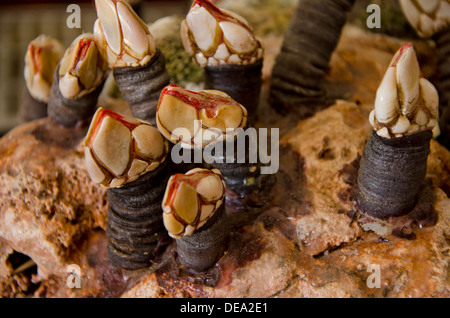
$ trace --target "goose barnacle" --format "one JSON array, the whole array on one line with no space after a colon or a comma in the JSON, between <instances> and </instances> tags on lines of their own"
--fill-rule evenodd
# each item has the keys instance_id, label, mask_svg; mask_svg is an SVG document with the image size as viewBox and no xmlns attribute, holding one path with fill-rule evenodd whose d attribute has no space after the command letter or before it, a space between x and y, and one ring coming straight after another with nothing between
<instances>
[{"instance_id":1,"label":"goose barnacle","mask_svg":"<svg viewBox=\"0 0 450 318\"><path fill-rule=\"evenodd\" d=\"M195 168L183 174L175 174L169 179L162 204L164 224L170 236L176 239L177 249L180 261L187 269L196 272L203 272L215 264L222 256L226 249L229 232L225 212L225 191L226 187L219 170L215 169L210 170L206 169Z\"/></svg>"},{"instance_id":2,"label":"goose barnacle","mask_svg":"<svg viewBox=\"0 0 450 318\"><path fill-rule=\"evenodd\" d=\"M99 108L93 119L84 143L86 168L92 180L102 186L107 187L108 210L107 223L108 245L108 254L110 262L114 267L128 269L136 269L150 266L158 256L167 236L163 225L161 203L166 183L169 177L166 161L168 150L168 144L159 131L148 123L134 118L125 118L109 110Z\"/></svg>"},{"instance_id":3,"label":"goose barnacle","mask_svg":"<svg viewBox=\"0 0 450 318\"><path fill-rule=\"evenodd\" d=\"M94 25L94 34L104 56L113 72L114 78L116 82L124 100L128 102L133 116L147 121L155 125L156 107L161 89L170 83L170 76L165 66L165 57L156 45L154 39L150 33L147 26L132 9L130 5L123 1L103 0L96 0L95 3L98 17Z\"/></svg>"},{"instance_id":4,"label":"goose barnacle","mask_svg":"<svg viewBox=\"0 0 450 318\"><path fill-rule=\"evenodd\" d=\"M427 158L430 151L430 139L439 134L439 127L437 123L438 113L438 93L432 84L421 75L415 52L411 43L407 43L396 53L383 78L376 95L375 108L371 113L369 119L374 128L373 132L366 145L361 160L358 175L357 201L362 210L369 215L380 218L385 218L407 214L414 208L420 187L425 178L427 167Z\"/></svg>"},{"instance_id":5,"label":"goose barnacle","mask_svg":"<svg viewBox=\"0 0 450 318\"><path fill-rule=\"evenodd\" d=\"M224 9L219 9L207 0L195 0L192 5L186 17L182 22L180 31L183 45L187 53L193 57L194 61L205 69L205 85L207 89L219 90L228 94L235 100L246 107L249 114L250 122L256 120L256 116L262 82L263 48L261 43L255 35L253 30L244 18L234 13Z\"/></svg>"}]
</instances>

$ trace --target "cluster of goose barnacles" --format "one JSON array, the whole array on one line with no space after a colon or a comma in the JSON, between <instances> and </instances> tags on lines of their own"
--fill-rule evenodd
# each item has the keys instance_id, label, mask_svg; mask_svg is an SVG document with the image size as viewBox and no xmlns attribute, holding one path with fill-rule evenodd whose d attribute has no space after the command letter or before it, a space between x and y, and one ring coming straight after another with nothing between
<instances>
[{"instance_id":1,"label":"cluster of goose barnacles","mask_svg":"<svg viewBox=\"0 0 450 318\"><path fill-rule=\"evenodd\" d=\"M198 64L206 69L206 90L195 92L170 84L170 76L165 68L165 59L145 24L127 3L121 0L95 0L98 17L93 32L80 35L63 54L60 44L48 38L39 38L30 44L26 57L25 76L29 93L35 100L48 104L48 116L58 124L70 128L90 120L90 126L84 144L86 168L93 182L107 188L108 208L107 227L109 260L112 266L125 269L138 269L150 266L159 256L171 238L175 239L181 264L195 272L203 272L215 264L226 251L229 228L225 207L226 192L248 193L249 185L245 180L259 178L259 164L241 163L203 163L191 170L176 174L169 156L170 143L180 143L187 150L201 149L216 143L234 143L240 130L253 124L260 94L263 47L246 20L234 13L216 7L207 0L195 0L181 27L181 39L186 50ZM381 218L409 213L415 204L415 199L426 172L426 164L431 137L439 135L439 96L433 85L421 75L415 52L411 44L406 44L397 52L388 68L377 92L374 110L368 119L375 129L366 146L359 169L357 199L359 206L368 214ZM324 102L321 83L342 28L354 0L338 0L326 10L320 6L320 1L301 0L286 35L282 50L274 68L271 90L272 104L280 109L291 109L299 104L316 105ZM98 96L110 69L124 99L129 104L133 117L127 117L103 108L96 109ZM401 3L413 16L410 21L426 35L443 29L441 18L448 21L448 2L431 1L440 5L421 7L425 13L433 13L438 19L431 25L427 18L408 9L409 0ZM312 22L303 24L306 13L331 22L318 25ZM258 191L263 191L264 182L255 182ZM208 128L209 136L203 136L201 128Z\"/></svg>"},{"instance_id":2,"label":"cluster of goose barnacles","mask_svg":"<svg viewBox=\"0 0 450 318\"><path fill-rule=\"evenodd\" d=\"M182 264L192 271L201 272L211 267L224 253L228 236L225 206L226 183L232 176L202 162L195 169L171 175L176 170L168 155L168 141L175 143L181 142L186 148L194 150L205 147L212 143L233 141L239 128L247 127L247 108L221 90L211 89L198 92L189 91L170 83L163 55L156 45L146 26L127 4L121 1L96 0L98 18L94 27L95 41L103 59L112 71L123 97L129 104L134 118L124 117L110 110L99 108L93 118L85 140L85 160L88 173L93 181L106 188L109 206L107 224L109 261L113 266L126 269L135 269L149 266L158 256L158 250L164 247L168 235L176 239L178 255ZM182 30L191 38L204 44L208 32L199 35L198 28L206 16L220 19L214 32L224 36L227 52L235 52L239 57L238 69L263 57L261 45L255 38L250 44L256 48L250 52L248 40L254 36L248 24L241 17L229 12L223 12L206 1L195 1ZM213 128L216 135L199 138L207 143L197 143L198 132L195 121L201 121L201 128ZM238 61L230 56L222 66ZM259 171L246 168L253 176ZM216 53L224 52L222 48L217 48ZM183 130L188 132L181 135L178 131ZM245 178L245 173L237 178Z\"/></svg>"}]
</instances>

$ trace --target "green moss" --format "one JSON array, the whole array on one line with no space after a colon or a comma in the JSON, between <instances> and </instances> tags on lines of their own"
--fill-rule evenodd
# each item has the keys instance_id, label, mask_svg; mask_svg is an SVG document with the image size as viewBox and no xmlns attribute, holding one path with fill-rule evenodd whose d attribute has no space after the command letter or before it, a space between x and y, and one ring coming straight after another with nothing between
<instances>
[{"instance_id":1,"label":"green moss","mask_svg":"<svg viewBox=\"0 0 450 318\"><path fill-rule=\"evenodd\" d=\"M180 34L180 27L183 17L179 16L169 16L156 21L149 27L150 31L155 39L156 43L166 58L166 68L171 76L173 84L183 85L188 82L199 83L204 82L204 69L194 63L191 57L186 52L182 44Z\"/></svg>"},{"instance_id":2,"label":"green moss","mask_svg":"<svg viewBox=\"0 0 450 318\"><path fill-rule=\"evenodd\" d=\"M169 37L157 41L157 45L165 56L166 60L166 67L171 76L173 83L180 85L182 85L187 82L201 83L204 79L204 70L193 62L191 57L186 53L179 37Z\"/></svg>"}]
</instances>

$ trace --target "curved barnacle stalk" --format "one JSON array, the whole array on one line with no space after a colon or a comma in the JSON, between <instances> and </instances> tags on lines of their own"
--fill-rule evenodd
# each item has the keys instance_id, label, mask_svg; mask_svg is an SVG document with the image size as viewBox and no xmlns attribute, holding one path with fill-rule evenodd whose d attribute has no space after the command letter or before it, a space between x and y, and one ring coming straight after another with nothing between
<instances>
[{"instance_id":1,"label":"curved barnacle stalk","mask_svg":"<svg viewBox=\"0 0 450 318\"><path fill-rule=\"evenodd\" d=\"M229 229L225 213L225 191L226 187L219 170L215 169L210 170L197 168L189 171L184 174L175 174L169 179L162 204L164 225L170 236L176 239L177 250L180 261L187 269L196 273L203 272L212 267L222 256L226 249L229 233Z\"/></svg>"},{"instance_id":2,"label":"curved barnacle stalk","mask_svg":"<svg viewBox=\"0 0 450 318\"><path fill-rule=\"evenodd\" d=\"M224 9L219 9L207 0L195 0L186 17L182 22L180 31L183 44L188 54L192 56L195 62L205 68L205 84L207 89L223 91L247 108L251 121L255 121L262 82L263 47L256 37L253 30L244 18L234 13Z\"/></svg>"},{"instance_id":3,"label":"curved barnacle stalk","mask_svg":"<svg viewBox=\"0 0 450 318\"><path fill-rule=\"evenodd\" d=\"M374 128L373 132L365 148L360 164L358 179L357 202L364 212L374 217L385 218L407 214L414 208L418 192L426 174L427 164L427 158L430 151L430 139L439 133L438 118L438 92L431 83L422 77L415 53L411 43L407 43L397 52L388 68L376 94L375 108L372 112L369 119Z\"/></svg>"},{"instance_id":4,"label":"curved barnacle stalk","mask_svg":"<svg viewBox=\"0 0 450 318\"><path fill-rule=\"evenodd\" d=\"M203 153L201 163L206 167L219 169L222 173L228 189L242 196L253 191L258 191L270 186L269 182L265 182L268 176L260 173L261 163L250 161L250 144L240 144L238 138L246 137L244 130L247 126L247 112L245 108L223 92L212 90L208 90L197 92L188 91L176 85L169 85L162 91L157 111L157 124L160 131L166 138L182 147L190 149L201 149Z\"/></svg>"},{"instance_id":5,"label":"curved barnacle stalk","mask_svg":"<svg viewBox=\"0 0 450 318\"><path fill-rule=\"evenodd\" d=\"M95 2L98 18L94 25L94 32L97 42L101 48L105 58L108 62L123 98L130 106L133 116L147 121L155 126L156 107L161 89L170 83L170 76L166 69L164 56L156 46L155 42L146 25L133 10L130 5L121 0L96 0Z\"/></svg>"},{"instance_id":6,"label":"curved barnacle stalk","mask_svg":"<svg viewBox=\"0 0 450 318\"><path fill-rule=\"evenodd\" d=\"M47 116L47 105L53 78L53 74L59 61L63 55L65 50L64 46L57 40L49 36L44 35L40 35L30 42L27 48L24 61L25 65L24 70L24 76L26 85L26 89L23 102L20 111L20 118L23 123L29 121Z\"/></svg>"},{"instance_id":7,"label":"curved barnacle stalk","mask_svg":"<svg viewBox=\"0 0 450 318\"><path fill-rule=\"evenodd\" d=\"M326 94L323 88L323 80L328 70L330 58L338 43L342 29L346 22L348 13L356 0L300 0L294 12L284 38L280 53L277 57L272 73L269 100L272 106L280 113L295 112L302 118L310 116L327 103Z\"/></svg>"},{"instance_id":8,"label":"curved barnacle stalk","mask_svg":"<svg viewBox=\"0 0 450 318\"><path fill-rule=\"evenodd\" d=\"M150 266L157 258L168 241L163 225L161 204L164 193L165 185L169 177L166 161L168 150L168 143L161 135L158 130L145 121L133 118L125 118L110 110L99 108L93 119L84 143L86 168L92 180L96 183L107 188L108 209L107 224L108 246L108 255L111 265L117 268L130 269L136 269Z\"/></svg>"},{"instance_id":9,"label":"curved barnacle stalk","mask_svg":"<svg viewBox=\"0 0 450 318\"><path fill-rule=\"evenodd\" d=\"M51 118L61 125L68 127L72 127L79 123L90 119L95 111L98 97L101 92L105 80L107 75L107 66L100 53L92 34L86 33L77 37L68 48L61 59L55 71L48 104L48 113Z\"/></svg>"},{"instance_id":10,"label":"curved barnacle stalk","mask_svg":"<svg viewBox=\"0 0 450 318\"><path fill-rule=\"evenodd\" d=\"M420 36L424 38L430 38L434 40L437 50L437 56L438 64L437 68L438 82L438 88L440 99L440 107L441 117L440 121L442 133L438 140L450 149L450 55L450 0L435 0L431 1L427 0L401 0L400 3L406 18Z\"/></svg>"}]
</instances>

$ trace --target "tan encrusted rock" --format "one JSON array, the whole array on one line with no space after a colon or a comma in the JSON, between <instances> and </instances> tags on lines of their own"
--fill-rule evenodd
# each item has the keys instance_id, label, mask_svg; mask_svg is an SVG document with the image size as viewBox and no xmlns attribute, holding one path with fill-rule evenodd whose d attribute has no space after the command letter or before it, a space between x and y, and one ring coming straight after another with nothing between
<instances>
[{"instance_id":1,"label":"tan encrusted rock","mask_svg":"<svg viewBox=\"0 0 450 318\"><path fill-rule=\"evenodd\" d=\"M0 238L9 249L9 254L13 250L28 256L36 263L40 279L46 279L52 275L61 275L67 278L66 265L75 263L80 265L80 261L75 258L81 243L93 230L105 228L106 208L105 190L94 185L91 181L84 167L84 154L79 145L85 134L85 129L78 128L70 130L57 126L48 117L18 127L7 134L0 141Z\"/></svg>"},{"instance_id":2,"label":"tan encrusted rock","mask_svg":"<svg viewBox=\"0 0 450 318\"><path fill-rule=\"evenodd\" d=\"M361 113L360 109L356 105L343 101L338 101L335 105L311 118L301 122L281 140L281 144L289 147L303 158L303 164L305 180L302 186L306 189L310 208L313 213L309 213L303 217L295 220L297 240L306 247L306 251L313 256L330 247L337 246L345 242L353 241L360 233L360 228L349 219L348 214L352 208L342 202L342 196L346 186L345 182L341 176L341 168L355 160L362 152L369 134L367 121Z\"/></svg>"}]
</instances>

